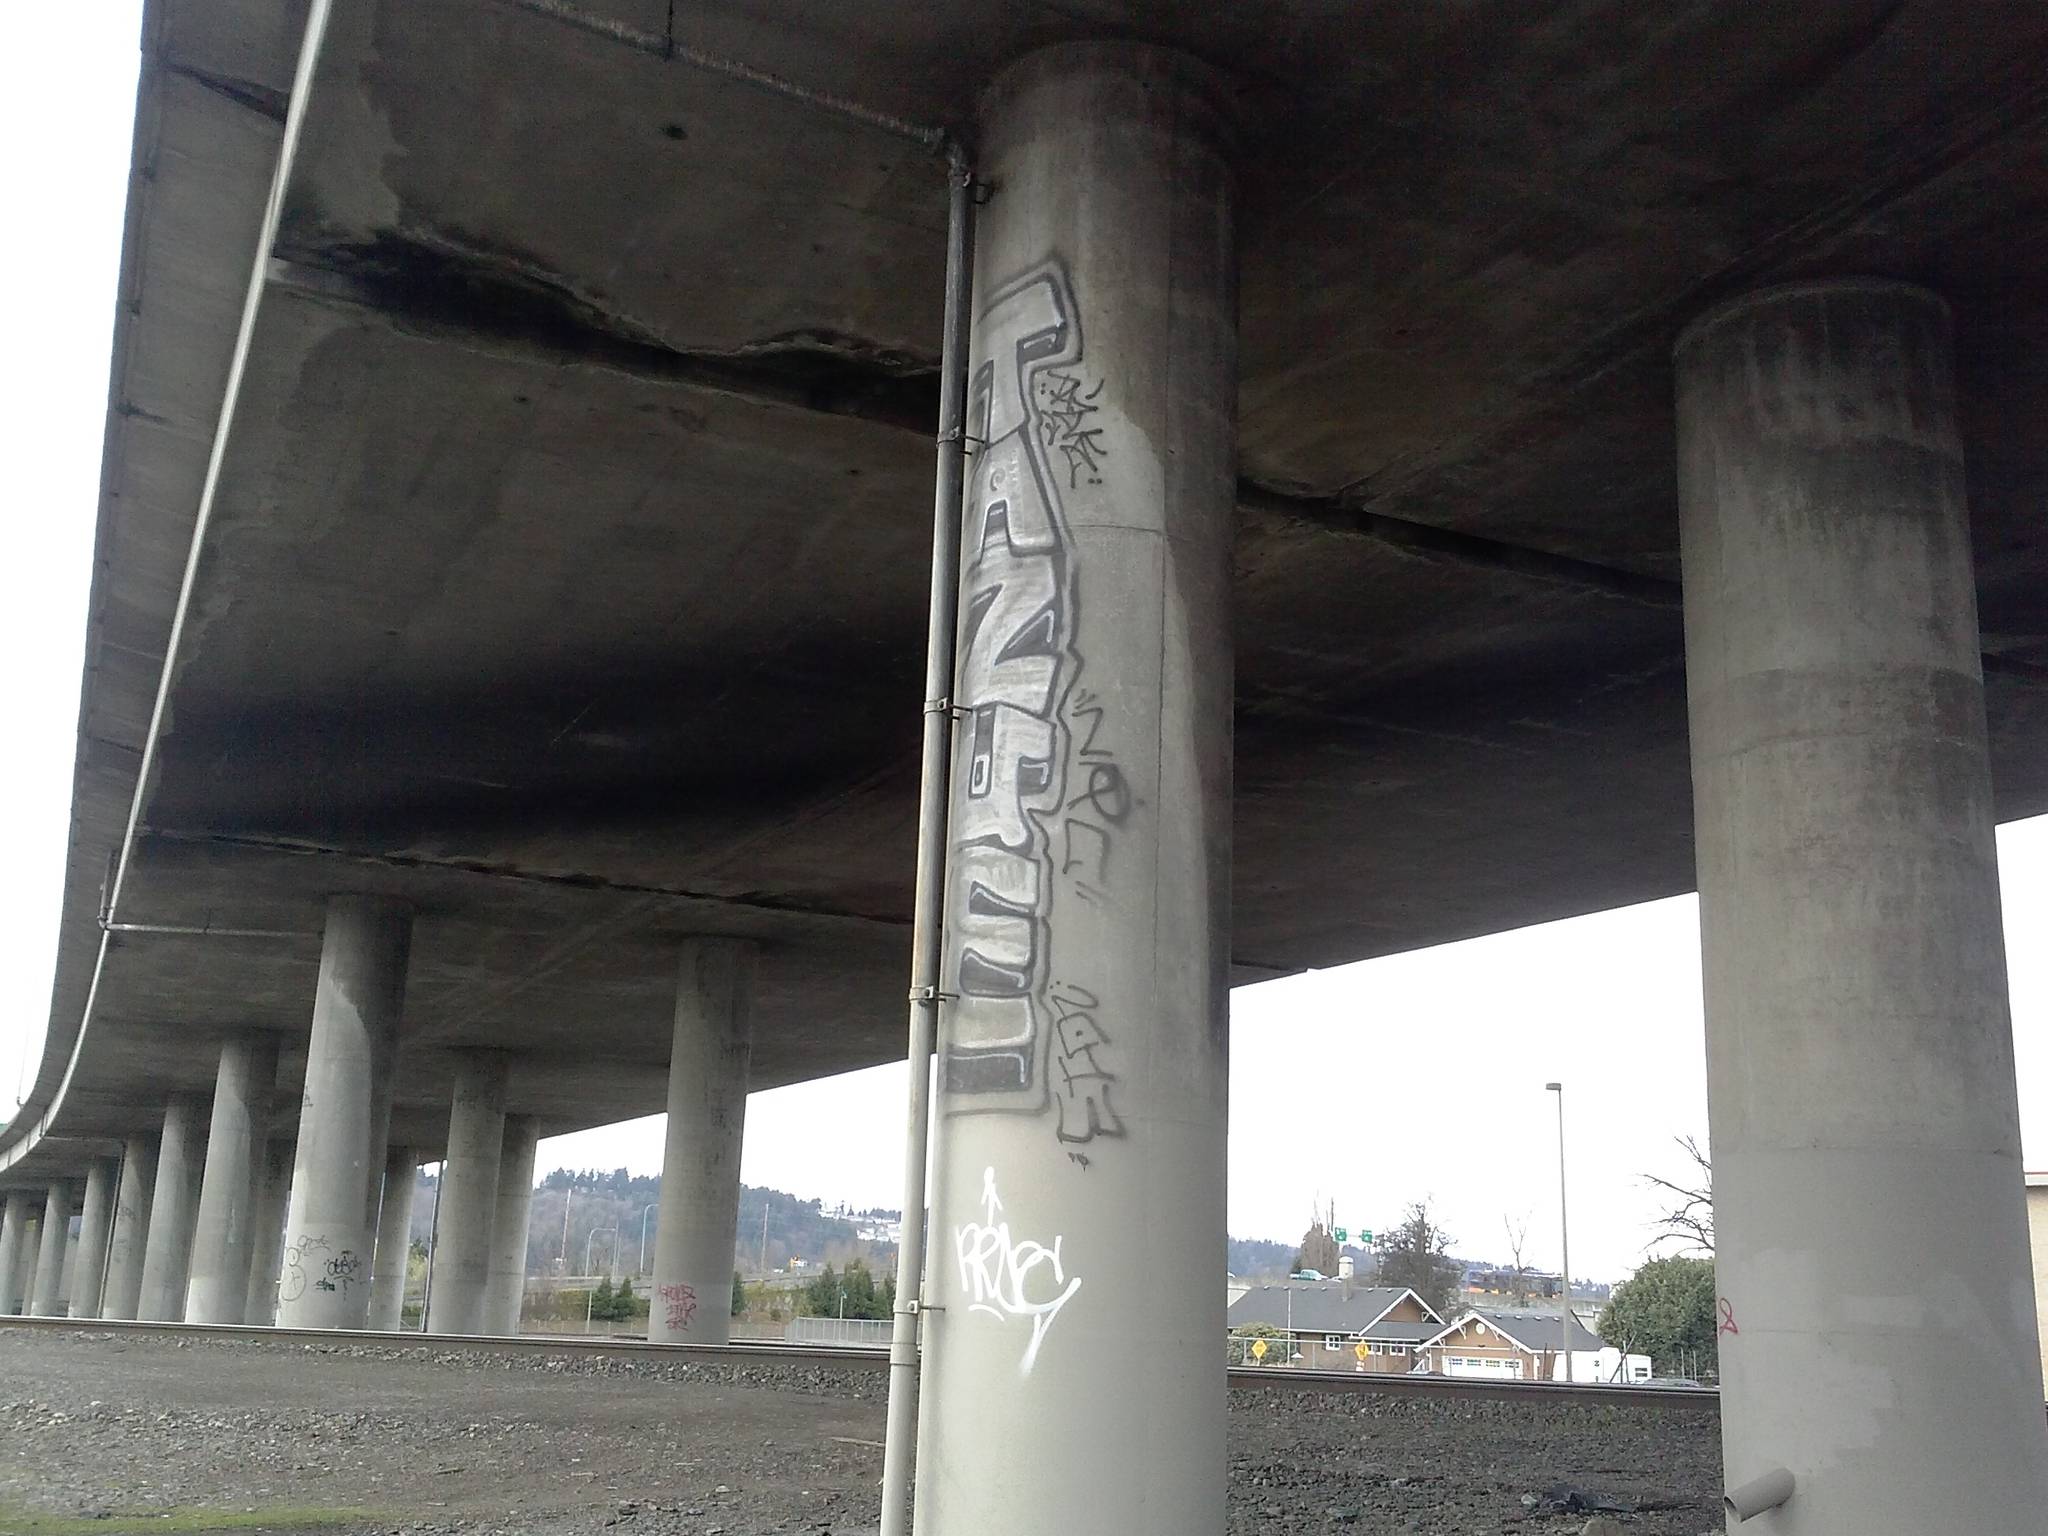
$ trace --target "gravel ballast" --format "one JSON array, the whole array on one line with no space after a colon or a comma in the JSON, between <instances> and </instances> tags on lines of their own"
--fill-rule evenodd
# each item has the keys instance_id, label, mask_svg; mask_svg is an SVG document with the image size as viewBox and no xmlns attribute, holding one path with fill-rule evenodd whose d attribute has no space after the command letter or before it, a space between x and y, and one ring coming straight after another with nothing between
<instances>
[{"instance_id":1,"label":"gravel ballast","mask_svg":"<svg viewBox=\"0 0 2048 1536\"><path fill-rule=\"evenodd\" d=\"M876 1522L885 1378L873 1365L675 1361L613 1354L538 1353L124 1334L82 1326L73 1332L0 1329L0 1531L146 1528L422 1536L765 1536L769 1533L873 1531ZM1605 1517L1642 1536L1695 1536L1718 1529L1718 1426L1711 1408L1655 1402L1619 1407L1340 1395L1249 1388L1231 1393L1230 1536L1283 1532L1434 1533L1580 1532L1589 1515L1545 1496L1559 1484L1637 1508Z\"/></svg>"}]
</instances>

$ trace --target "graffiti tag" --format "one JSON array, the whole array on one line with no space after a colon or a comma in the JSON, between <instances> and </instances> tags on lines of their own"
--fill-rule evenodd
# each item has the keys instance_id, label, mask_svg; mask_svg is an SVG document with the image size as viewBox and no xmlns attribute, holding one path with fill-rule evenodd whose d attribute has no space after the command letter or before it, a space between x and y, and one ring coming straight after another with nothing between
<instances>
[{"instance_id":1,"label":"graffiti tag","mask_svg":"<svg viewBox=\"0 0 2048 1536\"><path fill-rule=\"evenodd\" d=\"M1061 1237L1055 1236L1049 1246L1035 1241L1013 1239L1008 1222L1000 1220L1003 1207L997 1192L995 1169L985 1168L982 1198L984 1220L964 1224L954 1231L955 1253L961 1286L969 1294L969 1312L987 1314L1000 1322L1028 1318L1032 1329L1020 1360L1020 1374L1030 1375L1042 1342L1057 1316L1082 1285L1082 1279L1065 1274Z\"/></svg>"},{"instance_id":2,"label":"graffiti tag","mask_svg":"<svg viewBox=\"0 0 2048 1536\"><path fill-rule=\"evenodd\" d=\"M666 1327L674 1331L684 1331L688 1329L698 1308L698 1301L693 1286L681 1283L667 1283L659 1287L659 1298L663 1305Z\"/></svg>"}]
</instances>

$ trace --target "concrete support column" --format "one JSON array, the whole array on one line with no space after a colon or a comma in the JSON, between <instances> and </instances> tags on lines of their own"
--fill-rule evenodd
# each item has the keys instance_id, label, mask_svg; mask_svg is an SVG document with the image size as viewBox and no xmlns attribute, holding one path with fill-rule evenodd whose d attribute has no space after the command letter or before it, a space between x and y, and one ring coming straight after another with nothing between
<instances>
[{"instance_id":1,"label":"concrete support column","mask_svg":"<svg viewBox=\"0 0 2048 1536\"><path fill-rule=\"evenodd\" d=\"M267 1032L229 1040L221 1049L193 1247L191 1274L184 1314L187 1322L240 1324L246 1321L249 1273L257 1223L257 1186L277 1077L278 1041Z\"/></svg>"},{"instance_id":2,"label":"concrete support column","mask_svg":"<svg viewBox=\"0 0 2048 1536\"><path fill-rule=\"evenodd\" d=\"M656 1236L648 1336L654 1342L721 1344L729 1342L731 1277L734 1266L739 1179L751 1054L752 946L729 939L699 938L684 942L681 952L669 1079L664 1160Z\"/></svg>"},{"instance_id":3,"label":"concrete support column","mask_svg":"<svg viewBox=\"0 0 2048 1536\"><path fill-rule=\"evenodd\" d=\"M108 1319L129 1320L136 1318L141 1289L142 1272L151 1218L157 1160L157 1137L136 1134L126 1140L117 1189L115 1213L109 1241L107 1268L101 1316Z\"/></svg>"},{"instance_id":4,"label":"concrete support column","mask_svg":"<svg viewBox=\"0 0 2048 1536\"><path fill-rule=\"evenodd\" d=\"M397 1331L402 1326L404 1295L410 1251L412 1217L420 1159L416 1150L408 1145L389 1148L382 1177L382 1193L373 1270L369 1326L380 1331Z\"/></svg>"},{"instance_id":5,"label":"concrete support column","mask_svg":"<svg viewBox=\"0 0 2048 1536\"><path fill-rule=\"evenodd\" d=\"M119 1166L117 1159L103 1157L94 1159L88 1170L83 1199L77 1257L69 1286L69 1315L74 1318L95 1319L100 1317Z\"/></svg>"},{"instance_id":6,"label":"concrete support column","mask_svg":"<svg viewBox=\"0 0 2048 1536\"><path fill-rule=\"evenodd\" d=\"M1885 282L1807 284L1761 293L1702 318L1678 343L1679 478L1687 656L1714 1170L1724 1461L1732 1484L1782 1466L1797 1480L1791 1501L1763 1523L1786 1536L1858 1536L1873 1531L2038 1529L2048 1502L2048 1448L2033 1308L1971 553L1946 308L1933 294Z\"/></svg>"},{"instance_id":7,"label":"concrete support column","mask_svg":"<svg viewBox=\"0 0 2048 1536\"><path fill-rule=\"evenodd\" d=\"M275 1324L283 1233L294 1158L293 1144L287 1141L270 1141L264 1148L245 1296L244 1321L257 1327Z\"/></svg>"},{"instance_id":8,"label":"concrete support column","mask_svg":"<svg viewBox=\"0 0 2048 1536\"><path fill-rule=\"evenodd\" d=\"M964 510L951 836L931 1231L923 1353L916 1524L923 1536L1037 1536L1054 1530L1192 1536L1224 1529L1225 1395L1213 1348L1225 1325L1214 1257L1224 1237L1232 709L1231 576L1237 392L1233 188L1219 83L1193 60L1141 45L1093 43L1047 48L1005 70L981 101L981 175L995 189L979 220L968 434L978 442Z\"/></svg>"},{"instance_id":9,"label":"concrete support column","mask_svg":"<svg viewBox=\"0 0 2048 1536\"><path fill-rule=\"evenodd\" d=\"M329 903L314 1008L279 1287L278 1323L283 1327L363 1328L368 1320L371 1264L390 1109L391 1076L404 993L411 929L410 912L398 903L365 896L335 896Z\"/></svg>"},{"instance_id":10,"label":"concrete support column","mask_svg":"<svg viewBox=\"0 0 2048 1536\"><path fill-rule=\"evenodd\" d=\"M525 1290L528 1239L538 1136L534 1121L528 1116L507 1115L504 1126L485 1305L484 1332L506 1336L518 1334Z\"/></svg>"},{"instance_id":11,"label":"concrete support column","mask_svg":"<svg viewBox=\"0 0 2048 1536\"><path fill-rule=\"evenodd\" d=\"M0 1207L0 1315L13 1315L24 1311L28 1287L27 1269L29 1232L34 1218L33 1196L23 1189L6 1192L4 1207Z\"/></svg>"},{"instance_id":12,"label":"concrete support column","mask_svg":"<svg viewBox=\"0 0 2048 1536\"><path fill-rule=\"evenodd\" d=\"M427 1332L443 1334L479 1334L485 1330L485 1306L505 1123L505 1095L508 1061L501 1051L466 1052L458 1061L450 1118L447 1152L441 1175L438 1233L432 1257Z\"/></svg>"},{"instance_id":13,"label":"concrete support column","mask_svg":"<svg viewBox=\"0 0 2048 1536\"><path fill-rule=\"evenodd\" d=\"M67 1315L60 1306L72 1208L72 1190L69 1181L53 1181L47 1189L41 1228L40 1247L27 1311L35 1316L52 1317Z\"/></svg>"},{"instance_id":14,"label":"concrete support column","mask_svg":"<svg viewBox=\"0 0 2048 1536\"><path fill-rule=\"evenodd\" d=\"M182 1321L187 1290L204 1151L205 1101L198 1094L172 1094L166 1109L156 1165L156 1175L136 1315L142 1321Z\"/></svg>"}]
</instances>

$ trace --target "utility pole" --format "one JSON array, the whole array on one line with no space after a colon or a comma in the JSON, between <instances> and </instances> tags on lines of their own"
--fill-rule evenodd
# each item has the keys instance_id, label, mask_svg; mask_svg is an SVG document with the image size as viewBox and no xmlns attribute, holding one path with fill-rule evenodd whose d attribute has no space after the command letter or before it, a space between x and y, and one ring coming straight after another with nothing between
<instances>
[{"instance_id":1,"label":"utility pole","mask_svg":"<svg viewBox=\"0 0 2048 1536\"><path fill-rule=\"evenodd\" d=\"M559 1261L562 1275L567 1276L567 1257L569 1236L570 1211L573 1200L574 1186L573 1181L566 1187L560 1257Z\"/></svg>"},{"instance_id":2,"label":"utility pole","mask_svg":"<svg viewBox=\"0 0 2048 1536\"><path fill-rule=\"evenodd\" d=\"M769 1211L767 1193L764 1189L763 1198L762 1225L759 1266L764 1279L768 1273L767 1258L768 1227Z\"/></svg>"},{"instance_id":3,"label":"utility pole","mask_svg":"<svg viewBox=\"0 0 2048 1536\"><path fill-rule=\"evenodd\" d=\"M1560 1186L1561 1258L1562 1265L1561 1286L1563 1305L1563 1314L1561 1326L1561 1343L1567 1384L1574 1381L1571 1331L1573 1322L1568 1237L1568 1215L1562 1086L1561 1082L1549 1082L1545 1089L1555 1094L1557 1106Z\"/></svg>"}]
</instances>

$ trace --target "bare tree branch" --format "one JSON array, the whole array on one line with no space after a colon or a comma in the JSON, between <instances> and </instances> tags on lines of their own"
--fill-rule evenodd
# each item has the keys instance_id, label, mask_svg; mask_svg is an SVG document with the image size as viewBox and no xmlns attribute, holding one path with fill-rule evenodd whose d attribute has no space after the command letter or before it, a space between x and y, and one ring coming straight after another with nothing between
<instances>
[{"instance_id":1,"label":"bare tree branch","mask_svg":"<svg viewBox=\"0 0 2048 1536\"><path fill-rule=\"evenodd\" d=\"M1674 1139L1695 1165L1694 1181L1679 1182L1648 1174L1643 1176L1649 1185L1677 1198L1677 1203L1658 1218L1659 1231L1648 1246L1669 1242L1677 1243L1682 1251L1691 1250L1711 1256L1715 1249L1711 1162L1708 1153L1699 1146L1695 1138L1690 1135Z\"/></svg>"}]
</instances>

